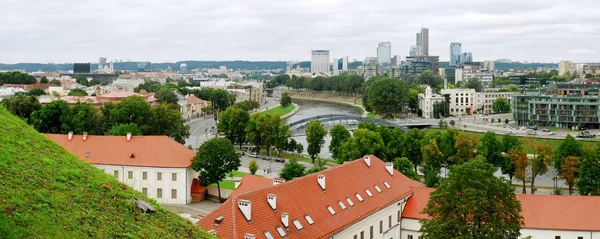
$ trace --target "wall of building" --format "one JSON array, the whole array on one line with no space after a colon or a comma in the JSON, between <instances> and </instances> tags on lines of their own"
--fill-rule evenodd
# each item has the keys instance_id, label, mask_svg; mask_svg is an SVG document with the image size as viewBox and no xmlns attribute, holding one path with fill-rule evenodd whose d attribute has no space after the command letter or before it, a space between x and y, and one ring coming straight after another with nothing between
<instances>
[{"instance_id":1,"label":"wall of building","mask_svg":"<svg viewBox=\"0 0 600 239\"><path fill-rule=\"evenodd\" d=\"M356 235L358 239L361 239L361 232L364 232L364 238L367 239L371 238L378 239L400 239L400 222L402 212L406 204L404 199L391 205L376 212L362 220L351 225L332 237L335 239L352 239ZM355 204L362 203L355 196L350 198ZM373 237L370 237L370 227L373 226ZM382 233L380 231L380 222L383 221ZM390 215L392 219L390 227L389 220ZM343 199L347 207L350 207L347 202ZM368 195L362 193L363 197ZM376 191L372 193L377 193Z\"/></svg>"},{"instance_id":2,"label":"wall of building","mask_svg":"<svg viewBox=\"0 0 600 239\"><path fill-rule=\"evenodd\" d=\"M170 204L186 204L191 202L191 181L199 175L191 169L183 168L165 168L143 167L108 165L101 165L96 164L94 165L112 176L117 176L118 180L126 184L136 190L143 193L146 191L146 196L155 200L159 203ZM162 189L162 197L158 198L158 189ZM176 190L175 198L172 198L172 189ZM157 178L159 173L163 174L161 180ZM177 174L174 182L172 174ZM146 174L146 179L143 178L144 171ZM130 179L129 171L132 174Z\"/></svg>"},{"instance_id":3,"label":"wall of building","mask_svg":"<svg viewBox=\"0 0 600 239\"><path fill-rule=\"evenodd\" d=\"M419 231L421 227L421 224L420 224L418 219L404 218L403 218L401 222L401 238L404 239L408 239L411 235L413 239L418 239L421 234Z\"/></svg>"}]
</instances>

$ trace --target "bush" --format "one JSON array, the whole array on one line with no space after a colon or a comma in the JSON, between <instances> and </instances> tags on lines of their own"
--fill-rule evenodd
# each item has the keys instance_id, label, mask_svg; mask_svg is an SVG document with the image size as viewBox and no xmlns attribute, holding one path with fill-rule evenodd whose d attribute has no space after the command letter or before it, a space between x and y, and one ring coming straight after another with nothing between
<instances>
[{"instance_id":1,"label":"bush","mask_svg":"<svg viewBox=\"0 0 600 239\"><path fill-rule=\"evenodd\" d=\"M249 166L250 173L254 176L259 168L257 161L253 159L253 160L250 161Z\"/></svg>"}]
</instances>

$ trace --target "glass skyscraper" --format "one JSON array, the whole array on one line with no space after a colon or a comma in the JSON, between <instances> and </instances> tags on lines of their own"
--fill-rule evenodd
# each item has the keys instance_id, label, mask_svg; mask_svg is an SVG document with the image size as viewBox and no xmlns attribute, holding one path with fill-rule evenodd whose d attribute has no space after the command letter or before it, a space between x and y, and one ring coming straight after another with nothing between
<instances>
[{"instance_id":1,"label":"glass skyscraper","mask_svg":"<svg viewBox=\"0 0 600 239\"><path fill-rule=\"evenodd\" d=\"M450 56L449 65L454 66L459 65L461 62L461 43L453 42L451 42L450 45Z\"/></svg>"}]
</instances>

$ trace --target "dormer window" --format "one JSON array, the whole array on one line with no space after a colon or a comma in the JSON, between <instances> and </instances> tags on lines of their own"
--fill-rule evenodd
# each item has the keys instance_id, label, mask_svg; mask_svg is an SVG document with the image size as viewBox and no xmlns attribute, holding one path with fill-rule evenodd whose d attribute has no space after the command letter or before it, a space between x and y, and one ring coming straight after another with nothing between
<instances>
[{"instance_id":1,"label":"dormer window","mask_svg":"<svg viewBox=\"0 0 600 239\"><path fill-rule=\"evenodd\" d=\"M130 157L131 158L135 158L135 155L132 153Z\"/></svg>"}]
</instances>

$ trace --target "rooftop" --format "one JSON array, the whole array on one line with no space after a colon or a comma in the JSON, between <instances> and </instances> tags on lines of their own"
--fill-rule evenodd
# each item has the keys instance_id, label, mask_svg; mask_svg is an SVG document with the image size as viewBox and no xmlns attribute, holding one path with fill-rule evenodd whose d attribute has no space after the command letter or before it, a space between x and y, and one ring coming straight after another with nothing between
<instances>
[{"instance_id":1,"label":"rooftop","mask_svg":"<svg viewBox=\"0 0 600 239\"><path fill-rule=\"evenodd\" d=\"M106 136L88 135L84 141L82 135L73 135L70 141L68 135L54 134L44 134L65 149L83 160L93 164L134 166L173 168L186 168L190 166L192 158L197 154L193 151L166 136L134 136L128 141L126 136Z\"/></svg>"}]
</instances>

